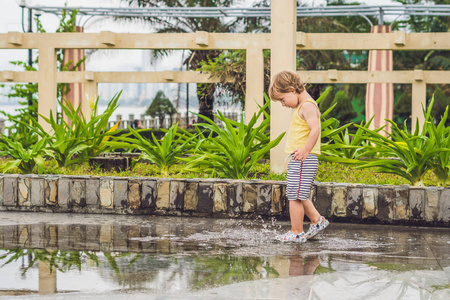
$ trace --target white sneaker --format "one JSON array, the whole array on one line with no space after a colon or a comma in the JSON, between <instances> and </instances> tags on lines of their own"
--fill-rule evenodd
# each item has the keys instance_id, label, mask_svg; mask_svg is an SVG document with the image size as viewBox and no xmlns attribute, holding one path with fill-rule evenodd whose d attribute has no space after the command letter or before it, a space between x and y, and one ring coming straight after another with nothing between
<instances>
[{"instance_id":1,"label":"white sneaker","mask_svg":"<svg viewBox=\"0 0 450 300\"><path fill-rule=\"evenodd\" d=\"M303 232L297 235L292 232L293 231L288 231L287 233L277 238L277 240L281 241L282 242L288 242L299 243L303 243L307 241L306 236L305 238L305 233Z\"/></svg>"},{"instance_id":2,"label":"white sneaker","mask_svg":"<svg viewBox=\"0 0 450 300\"><path fill-rule=\"evenodd\" d=\"M309 229L305 235L306 239L309 239L314 237L329 225L329 221L322 216L321 216L317 224L310 224L310 225Z\"/></svg>"}]
</instances>

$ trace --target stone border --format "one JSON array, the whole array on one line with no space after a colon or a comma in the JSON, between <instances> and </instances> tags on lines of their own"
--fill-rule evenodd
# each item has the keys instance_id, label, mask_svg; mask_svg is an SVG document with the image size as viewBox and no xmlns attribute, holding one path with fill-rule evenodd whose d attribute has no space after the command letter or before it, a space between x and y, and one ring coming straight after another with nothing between
<instances>
[{"instance_id":1,"label":"stone border","mask_svg":"<svg viewBox=\"0 0 450 300\"><path fill-rule=\"evenodd\" d=\"M258 216L266 217L289 218L289 208L285 198L286 181L280 181L209 179L181 179L126 177L67 176L59 175L20 175L0 174L0 211L26 211L90 213L129 214L216 217L223 218L252 218ZM368 222L394 224L407 224L450 227L450 188L379 185L373 185L315 182L311 192L312 199L320 213L335 221Z\"/></svg>"}]
</instances>

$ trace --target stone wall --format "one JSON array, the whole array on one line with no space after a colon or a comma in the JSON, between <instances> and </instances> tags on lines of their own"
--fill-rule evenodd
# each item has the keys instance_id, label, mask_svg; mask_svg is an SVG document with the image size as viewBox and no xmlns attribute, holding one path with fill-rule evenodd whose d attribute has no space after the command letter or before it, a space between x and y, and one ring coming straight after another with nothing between
<instances>
[{"instance_id":1,"label":"stone wall","mask_svg":"<svg viewBox=\"0 0 450 300\"><path fill-rule=\"evenodd\" d=\"M180 252L180 245L170 247L170 240L166 239L157 239L152 243L146 242L142 242L138 239L151 236L154 237L161 237L167 234L168 224L157 224L153 226L126 225L120 224L104 224L100 225L90 224L51 224L41 223L31 225L27 224L17 225L0 226L0 249L39 249L69 251L84 251L127 252L173 254Z\"/></svg>"},{"instance_id":2,"label":"stone wall","mask_svg":"<svg viewBox=\"0 0 450 300\"><path fill-rule=\"evenodd\" d=\"M205 179L175 179L153 178L38 175L16 175L0 174L0 211L29 211L128 214L136 214L238 218L252 218L259 215L265 217L288 218L289 205L285 198L286 182L280 181ZM449 227L450 221L450 188L378 185L371 185L315 182L311 194L312 199L320 213L335 221L368 222L394 224L411 224Z\"/></svg>"}]
</instances>

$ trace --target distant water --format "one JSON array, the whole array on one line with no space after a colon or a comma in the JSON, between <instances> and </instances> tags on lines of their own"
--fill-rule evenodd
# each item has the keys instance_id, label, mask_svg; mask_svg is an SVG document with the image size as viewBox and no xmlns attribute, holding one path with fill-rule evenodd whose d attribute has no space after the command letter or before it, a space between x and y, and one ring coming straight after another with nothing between
<instances>
[{"instance_id":1,"label":"distant water","mask_svg":"<svg viewBox=\"0 0 450 300\"><path fill-rule=\"evenodd\" d=\"M125 106L119 106L111 116L110 121L117 121L117 115L121 115L123 120L129 120L129 115L134 113L134 119L140 119L140 115L145 113L147 107ZM8 114L15 115L18 113L15 109L23 108L23 106L17 105L0 105L0 110ZM240 115L242 111L237 107L217 107L220 111L225 112L236 112ZM98 114L103 113L107 106L99 106ZM186 113L185 109L181 113L181 117L185 119ZM191 111L197 113L198 109L193 107ZM5 121L5 126L11 126L10 122ZM0 119L8 119L0 113Z\"/></svg>"},{"instance_id":2,"label":"distant water","mask_svg":"<svg viewBox=\"0 0 450 300\"><path fill-rule=\"evenodd\" d=\"M119 106L119 108L113 113L112 118L115 120L117 114L121 114L123 119L125 116L127 119L129 114L134 114L137 118L140 114L144 114L147 108L148 107L125 107ZM24 108L22 107L24 106L16 105L0 105L0 110L12 115L16 115L17 113L16 109ZM99 106L99 110L98 113L103 113L106 108L106 106Z\"/></svg>"},{"instance_id":3,"label":"distant water","mask_svg":"<svg viewBox=\"0 0 450 300\"><path fill-rule=\"evenodd\" d=\"M116 110L112 115L109 121L113 121L117 120L117 115L122 115L122 119L124 120L128 120L130 114L134 114L134 119L138 119L140 118L140 114L144 114L147 108L148 107L125 107L119 106ZM14 115L18 114L17 109L23 108L23 106L17 105L0 105L0 111L2 111L8 114ZM99 106L99 110L98 112L99 114L104 112L107 107L105 106ZM4 119L6 120L6 116L0 115L0 119ZM11 122L6 121L4 125L9 126ZM186 114L181 114L184 115Z\"/></svg>"}]
</instances>

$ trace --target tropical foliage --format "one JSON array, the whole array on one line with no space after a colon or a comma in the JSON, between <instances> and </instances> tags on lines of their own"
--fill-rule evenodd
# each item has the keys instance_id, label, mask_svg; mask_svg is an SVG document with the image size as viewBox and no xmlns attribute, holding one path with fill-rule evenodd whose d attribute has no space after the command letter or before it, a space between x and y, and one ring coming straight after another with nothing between
<instances>
[{"instance_id":1,"label":"tropical foliage","mask_svg":"<svg viewBox=\"0 0 450 300\"><path fill-rule=\"evenodd\" d=\"M191 141L195 138L195 136L185 139L181 138L177 138L179 129L178 124L174 124L165 134L161 141L158 140L152 132L152 141L143 138L140 133L141 130L135 130L129 126L130 133L136 138L132 138L128 135L115 137L113 141L104 143L114 149L120 148L125 149L135 149L142 153L141 154L138 159L144 159L157 166L161 175L168 176L170 167L178 163L179 163L181 157L190 146Z\"/></svg>"},{"instance_id":2,"label":"tropical foliage","mask_svg":"<svg viewBox=\"0 0 450 300\"><path fill-rule=\"evenodd\" d=\"M211 74L211 77L220 80L216 85L216 95L219 99L223 96L230 96L232 104L239 103L243 110L245 105L246 83L246 51L242 50L225 50L217 57L200 62L200 69L204 72ZM270 82L270 50L263 50L264 62L264 92L267 93ZM231 77L233 80L229 81Z\"/></svg>"},{"instance_id":3,"label":"tropical foliage","mask_svg":"<svg viewBox=\"0 0 450 300\"><path fill-rule=\"evenodd\" d=\"M361 122L358 129L354 135L349 134L349 127L354 124L347 124L340 128L341 130L335 132L327 143L322 144L321 149L322 154L319 158L324 161L341 162L349 163L352 162L357 163L356 159L363 157L366 155L363 150L367 143L367 133L363 130L368 129L373 119L373 118L366 123ZM377 132L383 128L379 128L373 132Z\"/></svg>"},{"instance_id":4,"label":"tropical foliage","mask_svg":"<svg viewBox=\"0 0 450 300\"><path fill-rule=\"evenodd\" d=\"M225 118L223 114L219 112L215 117L221 122L221 126L205 116L197 115L207 123L200 123L193 125L198 128L198 138L195 142L195 149L190 152L190 156L184 159L188 164L188 169L199 171L203 170L209 172L218 177L242 179L247 177L252 167L280 142L284 135L284 133L277 137L271 141L266 131L270 122L270 118L265 110L270 106L270 100L266 97L266 104L260 108L259 112L254 114L248 124L245 124L242 116L240 122L238 122ZM208 136L203 135L203 132L208 132ZM264 116L266 118L257 124ZM201 128L205 130L202 132Z\"/></svg>"},{"instance_id":5,"label":"tropical foliage","mask_svg":"<svg viewBox=\"0 0 450 300\"><path fill-rule=\"evenodd\" d=\"M429 70L449 70L450 65L449 50L426 50L424 51L393 51L394 70L410 70L414 69ZM398 20L392 24L393 30L405 30L411 32L448 32L450 28L450 22L448 17L444 16L410 16L409 18ZM394 121L400 124L405 120L409 119L411 109L412 85L394 85L394 93L398 95L394 110ZM443 84L431 85L427 85L427 99L431 99L433 94L435 101L434 108L431 114L433 118L438 119L443 115L448 105L450 105L450 89L448 84ZM449 0L394 0L402 4L422 5L445 4L450 4ZM448 118L446 126L450 126L450 121Z\"/></svg>"},{"instance_id":6,"label":"tropical foliage","mask_svg":"<svg viewBox=\"0 0 450 300\"><path fill-rule=\"evenodd\" d=\"M366 139L369 143L363 147L364 154L368 157L376 157L372 159L363 160L358 163L358 168L377 167L377 172L389 173L396 174L408 180L414 185L423 185L422 180L426 173L431 170L435 170L437 165L439 166L437 171L442 182L445 183L448 177L448 171L450 166L448 142L448 132L450 129L444 127L447 116L447 113L436 128L430 115L434 101L433 98L426 111L424 107L425 122L420 130L418 123L414 132L408 131L406 123L401 130L393 120L386 120L392 125L392 133L386 132L387 137L363 126L355 125L360 129L364 131L367 135ZM432 134L429 134L428 129L431 129Z\"/></svg>"},{"instance_id":7,"label":"tropical foliage","mask_svg":"<svg viewBox=\"0 0 450 300\"><path fill-rule=\"evenodd\" d=\"M210 73L212 77L221 79L222 83L218 84L218 95L229 95L237 102L243 103L243 97L241 91L245 89L246 82L245 73L245 53L241 51L225 51L217 57L201 61L200 70ZM324 70L328 69L347 70L367 70L368 56L368 51L356 51L352 50L338 51L316 50L297 50L296 70ZM366 84L353 84L349 85L335 84L320 108L325 111L336 102L340 102L340 110L332 110L331 116L337 119L343 124L366 121L364 112ZM373 24L377 24L376 18L370 15L367 19L355 16L337 16L335 17L319 17L297 18L297 31L312 33L368 33L371 29L371 25L368 20ZM450 63L448 51L394 51L394 70L410 70L414 69L435 70L448 70ZM402 28L416 32L445 32L449 30L449 22L447 17L410 16L410 18L395 21L391 26L395 30ZM393 121L401 125L406 120L410 121L412 86L395 84L394 89L394 112ZM427 99L435 94L435 108L432 113L434 118L438 118L444 113L446 105L450 105L450 90L447 85L427 85ZM246 28L247 32L270 32L270 18L249 18ZM405 4L441 4L448 3L448 0L396 0ZM320 84L315 84L307 89L315 100L320 96L327 87ZM331 0L326 2L326 6L345 5L362 5L360 1ZM270 57L265 53L264 59L265 69L265 92L269 84ZM261 0L254 5L258 7L270 7L270 0ZM226 83L225 78L236 78L236 83ZM349 132L354 134L355 127L350 127ZM446 126L450 126L450 120L447 120Z\"/></svg>"},{"instance_id":8,"label":"tropical foliage","mask_svg":"<svg viewBox=\"0 0 450 300\"><path fill-rule=\"evenodd\" d=\"M118 92L108 104L107 107L103 113L99 114L98 109L98 104L99 98L97 97L96 101L91 106L91 115L88 120L82 113L79 108L75 109L70 106L64 108L66 113L71 115L71 121L76 122L75 128L79 127L80 134L80 138L83 139L87 147L80 152L80 156L86 160L90 158L95 157L102 153L107 152L109 149L105 142L113 135L117 133L118 123L108 130L108 123L111 116L118 106L118 101L122 92ZM80 114L76 114L78 110Z\"/></svg>"},{"instance_id":9,"label":"tropical foliage","mask_svg":"<svg viewBox=\"0 0 450 300\"><path fill-rule=\"evenodd\" d=\"M97 109L98 99L94 104L89 120L85 118L80 106L75 109L70 102L60 103L63 110L69 121L66 121L61 118L56 120L51 113L49 118L40 115L41 118L51 125L52 129L51 133L47 132L38 122L35 118L28 114L25 114L29 120L29 124L21 121L21 125L28 130L29 134L35 137L36 141L33 145L26 146L14 136L0 135L0 156L10 156L14 159L3 163L2 168L3 173L17 167L22 173L32 173L36 166L38 173L42 173L45 165L43 157L54 158L60 167L63 167L78 163L87 161L89 158L97 156L101 153L105 152L110 149L105 143L110 136L117 133L116 126L107 131L108 121L115 109L118 107L117 102L120 96L119 92L112 99L103 113L98 115Z\"/></svg>"},{"instance_id":10,"label":"tropical foliage","mask_svg":"<svg viewBox=\"0 0 450 300\"><path fill-rule=\"evenodd\" d=\"M434 141L437 148L449 150L450 148L450 127L446 127L445 124L447 123L448 111L448 105L437 127L433 121L427 123L430 138ZM450 151L443 151L434 156L432 162L434 173L437 177L441 185L445 186L450 176Z\"/></svg>"},{"instance_id":11,"label":"tropical foliage","mask_svg":"<svg viewBox=\"0 0 450 300\"><path fill-rule=\"evenodd\" d=\"M156 167L160 175L167 177L175 165L182 174L208 174L213 177L244 179L254 177L260 160L268 157L269 150L279 143L283 136L270 140L268 129L270 118L267 112L271 101L266 97L266 104L260 108L259 112L254 114L249 124L245 124L242 117L239 122L227 119L220 111L216 116L217 123L203 115L196 115L205 122L195 124L195 133L189 132L180 128L175 123L160 140L152 132L150 139L145 138L142 130L129 129L131 133L119 135L116 129L117 125L108 131L107 122L113 112L117 108L118 94L110 102L107 109L101 114L97 115L97 107L98 101L92 104L92 113L88 121L84 116L79 107L75 109L69 102L62 106L69 121L55 121L54 117L44 118L52 127L53 135L46 133L34 118L30 116L31 124L21 124L29 129L31 133L40 136L40 140L27 150L12 137L1 136L0 155L10 155L13 159L4 161L3 168L4 173L17 168L24 173L33 173L36 166L41 174L45 165L44 156L55 159L59 167L69 166L114 149L124 149L142 153L138 158L148 161ZM357 124L349 123L343 125L329 113L340 103L336 103L321 114L322 138L322 153L320 160L354 165L358 168L369 168L377 172L394 174L407 180L414 185L421 185L424 177L433 171L439 184L446 185L450 174L450 128L446 127L448 108L438 123L431 114L435 99L431 99L430 105L423 110L425 122L421 127L417 126L412 133L404 123L403 129L390 119L393 132L381 134L382 128L374 130L369 129L370 122ZM316 100L319 104L326 98L329 88ZM355 133L349 133L352 126L356 128Z\"/></svg>"},{"instance_id":12,"label":"tropical foliage","mask_svg":"<svg viewBox=\"0 0 450 300\"><path fill-rule=\"evenodd\" d=\"M30 127L25 125L33 121L32 120L37 118L38 88L38 83L17 83L12 87L10 92L6 96L13 99L26 99L26 101L17 102L24 107L16 110L18 113L13 115L0 111L1 114L5 115L12 125L7 128L12 138L18 141L21 141L25 149L30 147L36 143L38 136L34 134L30 134ZM74 10L69 13L63 9L58 29L57 27L56 32L75 32L75 22L78 10ZM74 71L85 62L86 57L76 62L72 61L64 62L64 53L62 49L58 49L56 54L57 58L57 67L58 71ZM21 61L11 61L10 64L22 67L26 71L37 71L33 64L38 63L39 55L29 63ZM71 91L68 83L57 83L57 97L60 101ZM38 34L46 32L38 18L35 19ZM6 85L2 84L0 86L3 87Z\"/></svg>"},{"instance_id":13,"label":"tropical foliage","mask_svg":"<svg viewBox=\"0 0 450 300\"><path fill-rule=\"evenodd\" d=\"M28 148L24 148L21 142L16 140L15 139L4 135L0 135L0 156L4 156L8 155L12 157L12 160L3 163L0 167L1 172L7 172L14 168L18 168L22 172L26 174L33 173L36 166L39 174L42 173L45 165L44 160L44 156L52 156L51 152L47 148L48 138L43 138Z\"/></svg>"},{"instance_id":14,"label":"tropical foliage","mask_svg":"<svg viewBox=\"0 0 450 300\"><path fill-rule=\"evenodd\" d=\"M87 118L81 110L81 106L74 108L69 101L59 102L67 121L62 118L56 120L51 113L49 118L40 115L41 118L51 125L53 134L51 135L43 129L41 125L33 118L33 126L30 126L30 130L34 131L42 137L49 140L49 145L48 149L52 151L54 157L60 167L87 161L89 158L94 157L108 150L105 143L110 136L117 133L117 124L109 130L107 129L109 120L112 114L118 107L117 103L121 94L121 92L114 96L103 113L98 114L98 105L99 97L92 106L91 115Z\"/></svg>"},{"instance_id":15,"label":"tropical foliage","mask_svg":"<svg viewBox=\"0 0 450 300\"><path fill-rule=\"evenodd\" d=\"M271 142L267 133L269 117L263 110L253 117L264 119L260 124L256 121L250 124L228 120L219 112L216 116L220 124L213 123L212 108L218 85L199 84L200 117L205 123L195 124L196 134L184 132L175 124L160 141L153 135L151 141L142 137L139 130L130 130L130 134L108 143L108 139L115 131L107 131L108 118L117 106L117 101L102 114L97 115L95 102L92 116L85 118L80 110L60 99L63 114L71 120L66 122L57 117L43 118L52 126L53 134L47 134L37 122L37 86L32 84L15 85L10 96L28 99L28 105L17 117L7 116L12 123L9 137L1 136L0 154L12 156L12 160L3 165L3 172L17 168L26 173L43 171L44 157L55 158L59 166L69 166L118 146L140 151L143 158L157 165L161 173L167 175L171 166L184 160L192 170L205 170L214 176L237 178L247 178L258 159L266 157L269 150L280 137ZM344 87L336 85L322 93L324 86L317 85L308 90L318 101L322 114L323 160L356 164L360 168L376 168L379 172L394 173L409 180L413 184L421 184L424 174L434 171L441 185L446 185L450 169L449 160L450 134L448 114L449 90L446 86L435 86L427 91L435 90L434 97L424 112L426 121L422 128L409 129L407 120L410 113L410 87L395 87L395 120L389 120L393 129L387 138L379 132L383 129L369 130L370 120L365 123L362 115L363 99L361 86ZM184 64L191 70L201 69L221 79L235 77L238 82L221 84L219 93L230 93L237 101L242 102L245 85L245 53L241 51L192 51ZM239 30L268 32L268 18L251 19L174 18L174 22L158 17L152 17L145 20L158 26L157 32L194 32L200 30L211 32L235 32ZM297 65L299 69L315 70L320 69L365 69L367 53L351 51L298 51ZM428 70L447 70L450 65L447 51L395 51L394 63L397 70L418 68ZM298 18L298 29L307 32L368 32L369 25L354 18L342 17L327 18ZM406 21L400 20L391 26L395 29L406 27L412 31L448 31L448 18L434 17L411 17ZM163 0L126 0L130 5L145 6L207 6L230 7L234 0L181 1ZM69 15L64 14L58 32L74 30L76 10ZM77 67L62 63L62 53L58 51L58 70L71 70ZM267 87L269 58L265 51L265 82ZM405 4L422 4L422 0L397 0ZM66 86L58 85L59 98L67 92ZM22 62L14 62L28 71L36 69ZM327 1L327 5L344 5L344 0ZM269 6L269 1L263 0L255 6ZM39 32L45 31L38 21ZM149 108L149 114L159 110ZM434 0L438 4L446 0ZM156 55L165 54L160 50ZM354 126L351 122L361 123ZM154 113L159 117L163 114Z\"/></svg>"},{"instance_id":16,"label":"tropical foliage","mask_svg":"<svg viewBox=\"0 0 450 300\"><path fill-rule=\"evenodd\" d=\"M84 261L88 259L91 263L98 267L101 260L101 255L99 259L99 252L91 251L68 251L58 250L36 249L8 249L0 256L0 261L2 261L1 268L13 262L23 259L24 257L28 257L28 263L22 270L22 274L24 277L28 270L36 266L38 262L43 262L47 264L51 272L59 271L63 273L75 268L81 272ZM131 265L136 262L141 256L141 254L123 252L123 253L116 252L112 253L104 252L102 254L107 260L113 270L120 275L120 270L117 265L117 259L124 257L132 257L130 264Z\"/></svg>"}]
</instances>

